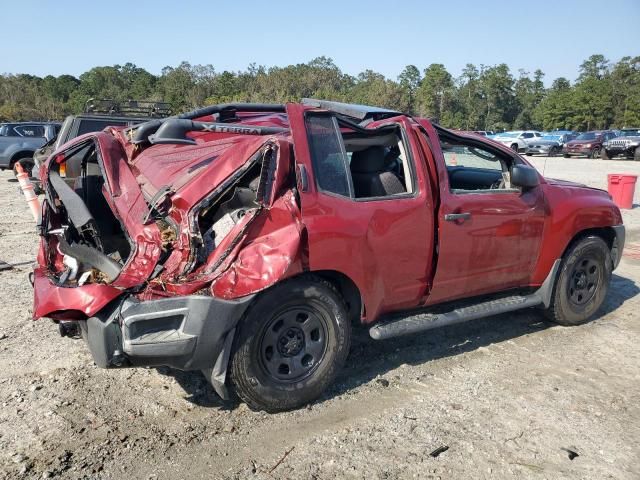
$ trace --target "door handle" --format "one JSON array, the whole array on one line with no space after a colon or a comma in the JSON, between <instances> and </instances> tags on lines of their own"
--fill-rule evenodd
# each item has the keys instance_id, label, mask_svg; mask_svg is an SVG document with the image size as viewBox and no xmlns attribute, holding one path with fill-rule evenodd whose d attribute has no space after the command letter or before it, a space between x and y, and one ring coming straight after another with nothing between
<instances>
[{"instance_id":1,"label":"door handle","mask_svg":"<svg viewBox=\"0 0 640 480\"><path fill-rule=\"evenodd\" d=\"M461 221L465 221L471 218L471 213L465 212L466 213L446 214L444 216L445 221L450 221L454 222Z\"/></svg>"}]
</instances>

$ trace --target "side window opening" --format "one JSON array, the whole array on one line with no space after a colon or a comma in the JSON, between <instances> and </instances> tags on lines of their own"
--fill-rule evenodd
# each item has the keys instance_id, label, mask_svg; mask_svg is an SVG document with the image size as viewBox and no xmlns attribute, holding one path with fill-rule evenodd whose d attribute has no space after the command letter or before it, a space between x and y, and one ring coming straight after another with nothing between
<instances>
[{"instance_id":1,"label":"side window opening","mask_svg":"<svg viewBox=\"0 0 640 480\"><path fill-rule=\"evenodd\" d=\"M442 151L445 159L449 181L450 190L454 193L462 194L467 193L489 193L516 192L520 190L511 187L510 176L511 159L496 152L490 150L441 133L439 137Z\"/></svg>"},{"instance_id":2,"label":"side window opening","mask_svg":"<svg viewBox=\"0 0 640 480\"><path fill-rule=\"evenodd\" d=\"M369 132L354 129L342 124L334 115L309 115L306 120L309 142L317 185L320 190L351 198L361 199L389 197L413 192L415 187L408 150L403 140L400 127L387 127Z\"/></svg>"}]
</instances>

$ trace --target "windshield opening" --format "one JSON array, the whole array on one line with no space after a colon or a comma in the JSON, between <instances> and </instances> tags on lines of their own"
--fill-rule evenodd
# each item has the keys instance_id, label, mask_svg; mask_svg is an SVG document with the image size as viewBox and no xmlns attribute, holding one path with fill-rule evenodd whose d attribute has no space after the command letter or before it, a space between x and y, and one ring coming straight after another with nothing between
<instances>
[{"instance_id":1,"label":"windshield opening","mask_svg":"<svg viewBox=\"0 0 640 480\"><path fill-rule=\"evenodd\" d=\"M599 135L594 132L588 132L586 133L581 134L575 139L578 140L595 140Z\"/></svg>"}]
</instances>

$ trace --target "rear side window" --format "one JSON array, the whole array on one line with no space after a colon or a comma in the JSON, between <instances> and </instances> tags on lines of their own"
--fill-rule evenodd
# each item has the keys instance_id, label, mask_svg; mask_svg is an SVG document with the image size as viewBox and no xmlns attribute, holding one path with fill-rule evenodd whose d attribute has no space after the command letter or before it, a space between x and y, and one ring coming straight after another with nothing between
<instances>
[{"instance_id":1,"label":"rear side window","mask_svg":"<svg viewBox=\"0 0 640 480\"><path fill-rule=\"evenodd\" d=\"M77 135L79 136L86 133L95 132L100 131L110 126L118 127L121 126L127 126L127 121L123 121L103 119L81 119Z\"/></svg>"},{"instance_id":2,"label":"rear side window","mask_svg":"<svg viewBox=\"0 0 640 480\"><path fill-rule=\"evenodd\" d=\"M14 126L14 130L19 136L28 137L44 137L45 135L44 127L36 125L20 125L15 127Z\"/></svg>"},{"instance_id":3,"label":"rear side window","mask_svg":"<svg viewBox=\"0 0 640 480\"><path fill-rule=\"evenodd\" d=\"M307 129L311 154L318 186L322 190L348 197L352 196L349 178L349 169L348 160L341 140L340 129L334 116L307 116Z\"/></svg>"}]
</instances>

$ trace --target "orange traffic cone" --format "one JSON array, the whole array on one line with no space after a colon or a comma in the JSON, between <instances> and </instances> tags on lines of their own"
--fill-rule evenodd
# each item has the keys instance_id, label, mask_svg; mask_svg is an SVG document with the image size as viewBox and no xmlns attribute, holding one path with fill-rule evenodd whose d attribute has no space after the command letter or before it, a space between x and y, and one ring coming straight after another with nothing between
<instances>
[{"instance_id":1,"label":"orange traffic cone","mask_svg":"<svg viewBox=\"0 0 640 480\"><path fill-rule=\"evenodd\" d=\"M35 193L34 188L29 179L29 175L25 172L21 164L19 162L16 164L17 178L20 186L29 206L31 212L35 220L37 221L39 217L41 208L37 197Z\"/></svg>"}]
</instances>

